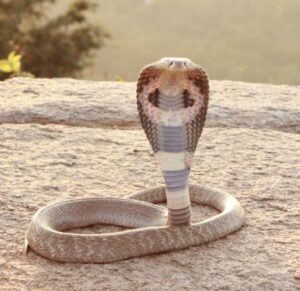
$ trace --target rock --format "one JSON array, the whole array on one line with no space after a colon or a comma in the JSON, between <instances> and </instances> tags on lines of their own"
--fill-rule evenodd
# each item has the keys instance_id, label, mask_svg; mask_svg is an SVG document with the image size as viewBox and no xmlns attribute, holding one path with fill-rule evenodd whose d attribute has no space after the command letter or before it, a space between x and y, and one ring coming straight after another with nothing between
<instances>
[{"instance_id":1,"label":"rock","mask_svg":"<svg viewBox=\"0 0 300 291\"><path fill-rule=\"evenodd\" d=\"M278 86L225 81L211 81L212 90L208 122L199 143L192 168L191 182L207 184L227 190L238 198L246 211L246 222L242 229L222 239L209 244L178 251L132 259L111 264L62 264L50 261L31 252L26 256L21 255L26 228L33 214L41 207L49 203L73 198L97 196L124 196L138 190L164 184L160 172L156 165L147 140L138 123L133 83L96 82L64 79L14 79L0 83L0 182L0 225L2 232L0 239L0 289L31 290L151 290L155 288L165 290L299 290L299 250L300 240L299 225L300 201L299 197L300 175L299 167L300 159L296 151L299 147L300 87ZM203 219L217 212L204 206L196 206L193 219ZM97 231L109 229L98 226L88 230Z\"/></svg>"},{"instance_id":2,"label":"rock","mask_svg":"<svg viewBox=\"0 0 300 291\"><path fill-rule=\"evenodd\" d=\"M95 127L127 126L140 127L136 108L135 83L109 82L100 82L69 79L39 79L15 78L0 83L0 123L27 123L50 124L61 124L74 126ZM211 90L210 103L206 127L238 127L266 129L273 129L288 132L300 133L300 121L299 106L300 87L267 85L227 81L210 81Z\"/></svg>"}]
</instances>

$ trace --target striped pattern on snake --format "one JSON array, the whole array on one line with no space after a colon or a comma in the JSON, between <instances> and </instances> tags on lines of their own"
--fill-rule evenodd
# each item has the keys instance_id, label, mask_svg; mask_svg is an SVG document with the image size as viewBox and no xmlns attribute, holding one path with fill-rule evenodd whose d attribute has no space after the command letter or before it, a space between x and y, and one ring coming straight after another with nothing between
<instances>
[{"instance_id":1,"label":"striped pattern on snake","mask_svg":"<svg viewBox=\"0 0 300 291\"><path fill-rule=\"evenodd\" d=\"M149 141L162 170L166 186L168 207L168 221L170 225L190 225L191 205L188 190L188 180L192 159L205 122L208 104L209 87L207 74L200 66L193 64L189 59L175 58L164 58L158 63L148 65L142 71L138 80L137 89L137 100L140 119Z\"/></svg>"}]
</instances>

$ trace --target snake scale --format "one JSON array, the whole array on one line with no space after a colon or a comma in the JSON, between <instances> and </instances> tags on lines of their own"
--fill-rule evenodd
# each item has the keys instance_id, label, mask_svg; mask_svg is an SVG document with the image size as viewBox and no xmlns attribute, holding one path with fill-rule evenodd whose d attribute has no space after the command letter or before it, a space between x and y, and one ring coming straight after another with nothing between
<instances>
[{"instance_id":1,"label":"snake scale","mask_svg":"<svg viewBox=\"0 0 300 291\"><path fill-rule=\"evenodd\" d=\"M91 198L77 199L51 204L38 210L33 217L26 233L25 242L25 251L32 250L44 257L61 262L106 263L139 256L181 249L206 243L223 237L240 228L244 221L244 210L236 199L231 195L222 190L200 185L189 185L188 180L193 156L205 122L208 104L209 92L209 84L207 75L203 68L184 58L165 58L146 66L142 69L137 84L137 104L140 120L162 172L165 182L165 187L150 188L124 198ZM112 224L131 228L127 230L109 233L79 234L65 231L74 228L89 226L96 224ZM191 201L197 203L208 205L217 209L220 213L203 221L191 223ZM167 208L154 204L167 201Z\"/></svg>"}]
</instances>

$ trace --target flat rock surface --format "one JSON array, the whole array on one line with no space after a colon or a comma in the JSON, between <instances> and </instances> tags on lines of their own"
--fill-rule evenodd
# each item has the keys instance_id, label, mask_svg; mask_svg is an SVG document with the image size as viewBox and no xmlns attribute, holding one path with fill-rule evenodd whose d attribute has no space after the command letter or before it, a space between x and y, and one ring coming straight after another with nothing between
<instances>
[{"instance_id":1,"label":"flat rock surface","mask_svg":"<svg viewBox=\"0 0 300 291\"><path fill-rule=\"evenodd\" d=\"M133 127L139 126L136 104L135 83L100 82L69 79L34 79L16 78L0 83L0 123L17 123L62 124L74 126L99 127L116 125L120 126ZM210 101L206 127L229 127L266 128L300 133L300 96L300 87L283 85L279 86L226 81L210 81Z\"/></svg>"},{"instance_id":2,"label":"flat rock surface","mask_svg":"<svg viewBox=\"0 0 300 291\"><path fill-rule=\"evenodd\" d=\"M246 222L242 229L222 239L205 245L158 255L147 256L109 264L63 264L50 261L31 252L26 256L22 255L25 231L33 214L46 204L71 198L105 196L122 197L140 190L164 184L162 178L144 134L138 123L135 100L135 83L94 82L66 79L14 79L0 83L0 225L2 232L0 239L0 290L285 290L300 290L300 196L299 192L300 180L300 126L300 87L276 86L225 81L211 81L212 92L207 125L200 140L192 167L191 182L219 187L235 195L240 201L246 212ZM194 219L203 219L215 214L215 210L202 206L194 206ZM98 226L85 231L103 231L104 227Z\"/></svg>"}]
</instances>

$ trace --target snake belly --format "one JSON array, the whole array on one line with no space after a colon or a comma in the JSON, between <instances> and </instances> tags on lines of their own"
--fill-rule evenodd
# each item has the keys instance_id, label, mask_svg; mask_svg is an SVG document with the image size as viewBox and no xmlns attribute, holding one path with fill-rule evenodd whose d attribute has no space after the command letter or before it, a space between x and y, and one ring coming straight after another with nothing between
<instances>
[{"instance_id":1,"label":"snake belly","mask_svg":"<svg viewBox=\"0 0 300 291\"><path fill-rule=\"evenodd\" d=\"M166 186L148 189L131 195L126 198L89 198L77 199L50 204L38 210L32 219L25 236L25 251L31 250L46 258L62 262L99 263L107 263L139 256L153 254L195 246L221 238L240 228L244 221L244 211L239 202L231 195L222 190L201 185L189 185L188 180L194 153L205 122L208 103L208 79L204 70L187 59L169 58L164 58L159 61L144 67L141 72L137 84L137 103L141 123L162 171ZM74 228L87 226L101 223L117 225L131 228L127 230L110 233L79 234L65 231ZM220 213L206 220L191 224L191 201L197 203L208 205L217 209ZM167 201L167 208L154 204Z\"/></svg>"},{"instance_id":2,"label":"snake belly","mask_svg":"<svg viewBox=\"0 0 300 291\"><path fill-rule=\"evenodd\" d=\"M191 207L188 185L188 180L193 156L205 122L208 104L209 88L207 73L201 67L194 64L187 59L169 58L161 59L159 63L151 64L143 69L138 80L137 89L137 101L139 114L142 126L152 147L153 151L162 171L166 186L168 210L168 223L171 225L190 225Z\"/></svg>"}]
</instances>

